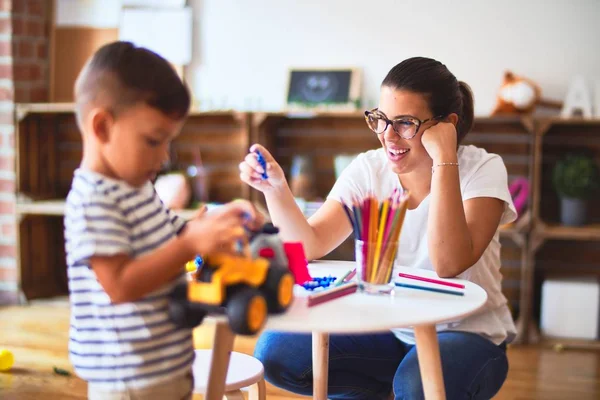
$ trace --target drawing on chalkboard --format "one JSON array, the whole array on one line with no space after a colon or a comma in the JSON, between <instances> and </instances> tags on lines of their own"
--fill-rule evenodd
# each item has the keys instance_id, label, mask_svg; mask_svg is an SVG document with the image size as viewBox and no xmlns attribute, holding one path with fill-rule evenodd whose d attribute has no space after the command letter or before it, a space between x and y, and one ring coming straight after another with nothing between
<instances>
[{"instance_id":1,"label":"drawing on chalkboard","mask_svg":"<svg viewBox=\"0 0 600 400\"><path fill-rule=\"evenodd\" d=\"M357 68L335 69L320 69L294 69L290 70L286 104L289 110L315 110L356 111L360 106L361 79L360 72Z\"/></svg>"}]
</instances>

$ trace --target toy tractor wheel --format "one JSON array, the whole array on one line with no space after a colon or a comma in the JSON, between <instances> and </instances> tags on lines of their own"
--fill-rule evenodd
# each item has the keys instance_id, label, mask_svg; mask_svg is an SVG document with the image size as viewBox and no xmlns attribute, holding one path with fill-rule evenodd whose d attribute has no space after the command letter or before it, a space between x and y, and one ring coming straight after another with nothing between
<instances>
[{"instance_id":1,"label":"toy tractor wheel","mask_svg":"<svg viewBox=\"0 0 600 400\"><path fill-rule=\"evenodd\" d=\"M288 271L276 268L270 268L268 272L266 280L263 287L266 296L269 312L274 313L280 313L285 311L291 305L293 298L294 276Z\"/></svg>"},{"instance_id":2,"label":"toy tractor wheel","mask_svg":"<svg viewBox=\"0 0 600 400\"><path fill-rule=\"evenodd\" d=\"M234 292L231 297L227 305L227 312L231 329L235 333L243 335L254 335L261 329L266 321L267 315L267 304L265 299L259 291L252 288L244 287Z\"/></svg>"},{"instance_id":3,"label":"toy tractor wheel","mask_svg":"<svg viewBox=\"0 0 600 400\"><path fill-rule=\"evenodd\" d=\"M172 300L183 301L187 301L188 286L187 282L178 282L171 292L168 299Z\"/></svg>"},{"instance_id":4,"label":"toy tractor wheel","mask_svg":"<svg viewBox=\"0 0 600 400\"><path fill-rule=\"evenodd\" d=\"M169 306L168 311L170 320L179 327L189 328L193 328L201 324L207 312L200 310L194 310L187 298L187 283L178 283L169 296Z\"/></svg>"}]
</instances>

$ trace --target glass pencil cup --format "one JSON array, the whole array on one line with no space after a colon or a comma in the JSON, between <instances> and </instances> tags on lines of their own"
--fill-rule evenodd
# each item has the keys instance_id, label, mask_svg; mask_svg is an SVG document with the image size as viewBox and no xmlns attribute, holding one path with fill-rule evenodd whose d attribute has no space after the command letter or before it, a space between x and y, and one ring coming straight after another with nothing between
<instances>
[{"instance_id":1,"label":"glass pencil cup","mask_svg":"<svg viewBox=\"0 0 600 400\"><path fill-rule=\"evenodd\" d=\"M393 292L392 276L394 264L399 242L391 241L384 245L380 242L371 242L359 240L355 240L355 256L357 272L357 278L360 291L371 294L389 294Z\"/></svg>"}]
</instances>

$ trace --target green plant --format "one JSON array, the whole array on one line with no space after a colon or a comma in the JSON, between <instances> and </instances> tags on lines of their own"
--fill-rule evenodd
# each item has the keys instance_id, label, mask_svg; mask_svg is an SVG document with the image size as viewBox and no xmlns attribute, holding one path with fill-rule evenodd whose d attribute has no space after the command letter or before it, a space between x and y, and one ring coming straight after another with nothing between
<instances>
[{"instance_id":1,"label":"green plant","mask_svg":"<svg viewBox=\"0 0 600 400\"><path fill-rule=\"evenodd\" d=\"M590 197L600 186L600 176L598 168L593 158L583 154L567 154L566 157L559 161L555 166L553 172L553 185L558 194L562 197L575 198L582 199Z\"/></svg>"}]
</instances>

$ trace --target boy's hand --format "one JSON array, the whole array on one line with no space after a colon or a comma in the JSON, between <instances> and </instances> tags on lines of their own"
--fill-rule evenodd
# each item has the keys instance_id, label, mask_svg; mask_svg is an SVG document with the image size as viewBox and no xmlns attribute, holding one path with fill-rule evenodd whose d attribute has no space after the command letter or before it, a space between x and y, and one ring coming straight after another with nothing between
<instances>
[{"instance_id":1,"label":"boy's hand","mask_svg":"<svg viewBox=\"0 0 600 400\"><path fill-rule=\"evenodd\" d=\"M227 204L208 214L204 213L187 222L186 227L183 233L183 238L187 245L194 254L208 254L217 251L222 251L229 252L233 251L233 245L236 241L245 237L246 233L244 229L244 225L252 229L257 229L262 223L262 218L250 202L243 200L238 200Z\"/></svg>"},{"instance_id":2,"label":"boy's hand","mask_svg":"<svg viewBox=\"0 0 600 400\"><path fill-rule=\"evenodd\" d=\"M194 219L202 217L206 213L208 209L206 205L202 205L201 207L194 212L192 219Z\"/></svg>"}]
</instances>

